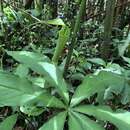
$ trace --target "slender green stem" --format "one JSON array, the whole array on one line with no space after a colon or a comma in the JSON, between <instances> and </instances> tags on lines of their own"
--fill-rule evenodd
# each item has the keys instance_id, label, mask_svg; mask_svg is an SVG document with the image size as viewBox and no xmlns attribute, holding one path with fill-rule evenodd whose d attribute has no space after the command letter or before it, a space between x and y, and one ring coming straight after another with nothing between
<instances>
[{"instance_id":1,"label":"slender green stem","mask_svg":"<svg viewBox=\"0 0 130 130\"><path fill-rule=\"evenodd\" d=\"M64 70L64 75L65 77L69 66L69 62L70 63L73 52L74 47L77 41L77 35L80 29L81 25L82 17L84 13L86 6L86 0L82 0L80 6L79 13L77 15L76 21L74 29L72 36L71 42L68 54L65 65Z\"/></svg>"}]
</instances>

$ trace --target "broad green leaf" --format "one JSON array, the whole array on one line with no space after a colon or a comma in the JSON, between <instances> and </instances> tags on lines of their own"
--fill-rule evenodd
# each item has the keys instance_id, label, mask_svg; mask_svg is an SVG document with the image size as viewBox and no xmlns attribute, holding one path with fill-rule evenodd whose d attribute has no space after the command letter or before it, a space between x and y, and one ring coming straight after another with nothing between
<instances>
[{"instance_id":1,"label":"broad green leaf","mask_svg":"<svg viewBox=\"0 0 130 130\"><path fill-rule=\"evenodd\" d=\"M18 106L22 105L26 103L40 103L43 107L43 105L47 107L57 107L64 108L64 104L58 99L50 95L45 91L42 89L34 87L30 81L24 78L21 78L17 76L10 73L4 72L0 72L0 106Z\"/></svg>"},{"instance_id":2,"label":"broad green leaf","mask_svg":"<svg viewBox=\"0 0 130 130\"><path fill-rule=\"evenodd\" d=\"M29 77L29 79L33 84L42 88L45 88L45 79L42 77Z\"/></svg>"},{"instance_id":3,"label":"broad green leaf","mask_svg":"<svg viewBox=\"0 0 130 130\"><path fill-rule=\"evenodd\" d=\"M62 112L52 118L47 122L40 128L38 129L41 130L63 130L64 129L64 125L66 117L66 112Z\"/></svg>"},{"instance_id":4,"label":"broad green leaf","mask_svg":"<svg viewBox=\"0 0 130 130\"><path fill-rule=\"evenodd\" d=\"M122 96L121 103L125 105L126 104L130 102L130 85L129 85L126 83L124 90L121 94L122 94Z\"/></svg>"},{"instance_id":5,"label":"broad green leaf","mask_svg":"<svg viewBox=\"0 0 130 130\"><path fill-rule=\"evenodd\" d=\"M123 68L118 64L112 63L108 63L106 67L103 69L101 70L109 71L117 74L121 74L124 73L124 68Z\"/></svg>"},{"instance_id":6,"label":"broad green leaf","mask_svg":"<svg viewBox=\"0 0 130 130\"><path fill-rule=\"evenodd\" d=\"M12 73L4 71L0 71L0 85L2 89L2 86L7 88L11 88L15 90L15 89L18 90L19 90L26 93L26 92L30 92L28 93L30 94L34 93L35 90L40 90L38 89L34 86L33 85L29 80L25 78L21 78L18 76Z\"/></svg>"},{"instance_id":7,"label":"broad green leaf","mask_svg":"<svg viewBox=\"0 0 130 130\"><path fill-rule=\"evenodd\" d=\"M27 101L25 105L32 105L33 104L39 106L50 107L54 108L52 107L57 108L66 108L66 107L62 102L62 101L55 97L51 95L47 92L44 90L42 90L41 94L37 95L36 97L31 100L28 101L28 103Z\"/></svg>"},{"instance_id":8,"label":"broad green leaf","mask_svg":"<svg viewBox=\"0 0 130 130\"><path fill-rule=\"evenodd\" d=\"M77 104L86 98L88 98L93 95L93 94L102 92L109 88L109 87L113 87L117 89L123 89L125 80L126 79L122 76L108 71L100 71L97 75L93 75L91 74L87 76L86 77L81 85L77 88L76 92L75 92L71 102L71 106L73 106Z\"/></svg>"},{"instance_id":9,"label":"broad green leaf","mask_svg":"<svg viewBox=\"0 0 130 130\"><path fill-rule=\"evenodd\" d=\"M67 43L68 40L70 35L70 29L66 26L62 27L62 28L59 32L59 36L58 40L54 54L53 58L52 59L53 62L57 64L60 56L61 56L62 53L66 43Z\"/></svg>"},{"instance_id":10,"label":"broad green leaf","mask_svg":"<svg viewBox=\"0 0 130 130\"><path fill-rule=\"evenodd\" d=\"M92 62L92 63L104 66L106 66L106 64L104 60L100 58L88 58L87 61Z\"/></svg>"},{"instance_id":11,"label":"broad green leaf","mask_svg":"<svg viewBox=\"0 0 130 130\"><path fill-rule=\"evenodd\" d=\"M104 128L99 125L95 122L90 119L86 116L83 115L76 112L71 112L69 115L69 130L106 130Z\"/></svg>"},{"instance_id":12,"label":"broad green leaf","mask_svg":"<svg viewBox=\"0 0 130 130\"><path fill-rule=\"evenodd\" d=\"M55 19L46 21L45 22L45 23L53 25L55 25L60 26L58 25L62 26L65 26L65 24L62 19L58 18Z\"/></svg>"},{"instance_id":13,"label":"broad green leaf","mask_svg":"<svg viewBox=\"0 0 130 130\"><path fill-rule=\"evenodd\" d=\"M36 62L44 62L42 61L46 62L45 61L49 62L49 58L44 55L38 53L26 51L7 51L7 54L11 56L15 59L19 61L23 61L31 64L35 61Z\"/></svg>"},{"instance_id":14,"label":"broad green leaf","mask_svg":"<svg viewBox=\"0 0 130 130\"><path fill-rule=\"evenodd\" d=\"M34 95L35 89L31 83L32 82L30 82L24 78L21 78L17 76L10 73L0 71L0 105L16 106L21 104L22 103L27 102L25 101L35 97L35 93Z\"/></svg>"},{"instance_id":15,"label":"broad green leaf","mask_svg":"<svg viewBox=\"0 0 130 130\"><path fill-rule=\"evenodd\" d=\"M13 115L12 115L8 117L1 123L0 124L0 130L12 130L17 120L17 114Z\"/></svg>"},{"instance_id":16,"label":"broad green leaf","mask_svg":"<svg viewBox=\"0 0 130 130\"><path fill-rule=\"evenodd\" d=\"M38 107L34 106L30 105L32 106L28 106L24 105L26 106L21 106L20 109L20 111L28 115L29 116L38 116L42 113L43 113L45 109L43 108Z\"/></svg>"},{"instance_id":17,"label":"broad green leaf","mask_svg":"<svg viewBox=\"0 0 130 130\"><path fill-rule=\"evenodd\" d=\"M126 40L124 44L122 44L118 45L119 56L124 56L124 54L127 48L130 44L130 34L129 34L127 39Z\"/></svg>"},{"instance_id":18,"label":"broad green leaf","mask_svg":"<svg viewBox=\"0 0 130 130\"><path fill-rule=\"evenodd\" d=\"M75 109L75 110L84 114L85 114L96 117L97 119L105 121L108 121L116 126L118 126L116 127L120 130L129 130L130 128L130 112L129 112L122 110L112 111L110 107L104 106L87 106L83 105L85 106L80 106L76 108Z\"/></svg>"},{"instance_id":19,"label":"broad green leaf","mask_svg":"<svg viewBox=\"0 0 130 130\"><path fill-rule=\"evenodd\" d=\"M51 64L47 62L42 62L41 59L43 60L41 56L41 58L39 57L34 56L36 55L30 55L34 53L19 51L18 53L18 51L14 52L8 51L7 53L11 56L16 60L26 65L31 69L36 72L44 76L45 78L49 83L51 85L57 88L57 89L59 93L63 98L66 102L67 104L69 101L69 96L67 90L67 85L62 75L62 73L59 68L55 65Z\"/></svg>"},{"instance_id":20,"label":"broad green leaf","mask_svg":"<svg viewBox=\"0 0 130 130\"><path fill-rule=\"evenodd\" d=\"M76 80L83 81L83 80L85 76L81 73L75 73L71 76L71 80L74 81Z\"/></svg>"},{"instance_id":21,"label":"broad green leaf","mask_svg":"<svg viewBox=\"0 0 130 130\"><path fill-rule=\"evenodd\" d=\"M129 64L130 64L130 58L126 57L123 56L123 58L122 56L123 60Z\"/></svg>"},{"instance_id":22,"label":"broad green leaf","mask_svg":"<svg viewBox=\"0 0 130 130\"><path fill-rule=\"evenodd\" d=\"M18 67L16 69L16 70L15 74L21 77L27 77L27 76L29 72L29 70L27 66L23 64L22 64L18 65Z\"/></svg>"},{"instance_id":23,"label":"broad green leaf","mask_svg":"<svg viewBox=\"0 0 130 130\"><path fill-rule=\"evenodd\" d=\"M128 77L127 73L129 74L129 72L127 71L119 65L114 63L111 63L107 64L106 68L103 69L103 70L112 72L118 74L122 75L124 78L125 80L126 78L126 82L124 82L124 87L122 87L124 88L120 87L116 86L118 87L114 87L111 85L107 90L106 88L105 93L102 92L97 95L100 96L100 100L99 98L98 102L101 101L102 103L106 103L104 101L110 100L114 98L114 95L120 95L121 101L122 104L126 104L129 103L130 96L129 92L130 94L130 86L128 84L129 79L128 78L129 76ZM101 96L102 95L104 96Z\"/></svg>"}]
</instances>

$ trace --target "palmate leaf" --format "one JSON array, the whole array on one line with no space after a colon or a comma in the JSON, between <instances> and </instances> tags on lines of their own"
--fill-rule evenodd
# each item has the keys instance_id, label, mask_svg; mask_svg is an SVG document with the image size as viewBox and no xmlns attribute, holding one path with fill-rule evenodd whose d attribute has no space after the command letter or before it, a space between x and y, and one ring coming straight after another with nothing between
<instances>
[{"instance_id":1,"label":"palmate leaf","mask_svg":"<svg viewBox=\"0 0 130 130\"><path fill-rule=\"evenodd\" d=\"M99 125L98 124L87 117L79 113L75 112L71 112L69 116L69 130L106 130L104 128Z\"/></svg>"},{"instance_id":2,"label":"palmate leaf","mask_svg":"<svg viewBox=\"0 0 130 130\"><path fill-rule=\"evenodd\" d=\"M38 129L41 130L63 130L64 129L64 125L66 117L67 112L62 112L52 118L40 128Z\"/></svg>"},{"instance_id":3,"label":"palmate leaf","mask_svg":"<svg viewBox=\"0 0 130 130\"><path fill-rule=\"evenodd\" d=\"M77 89L72 98L71 102L71 106L73 106L77 104L86 98L88 98L93 95L93 94L102 92L106 90L107 88L112 87L118 89L116 90L122 89L123 89L123 88L125 84L125 78L121 75L107 71L100 71L97 75L93 75L91 74L87 76L86 77L83 82Z\"/></svg>"},{"instance_id":4,"label":"palmate leaf","mask_svg":"<svg viewBox=\"0 0 130 130\"><path fill-rule=\"evenodd\" d=\"M113 124L120 130L129 130L130 128L130 112L129 112L122 110L117 110L116 112L112 111L110 107L106 106L90 106L92 105L88 106L84 105L85 106L80 106L76 108L75 107L75 111L77 111L81 113L96 117L97 119L105 121L108 121Z\"/></svg>"},{"instance_id":5,"label":"palmate leaf","mask_svg":"<svg viewBox=\"0 0 130 130\"><path fill-rule=\"evenodd\" d=\"M37 54L31 52L19 51L14 51L12 52L10 51L6 52L16 60L24 64L31 69L36 72L40 74L45 76L45 78L51 85L56 87L60 95L61 95L67 104L69 101L69 96L67 90L67 85L64 79L63 78L62 74L59 68L56 66L50 63L46 62L46 61L41 58L39 56L37 59ZM41 59L43 60L41 61L40 59ZM43 61L44 61L45 61L44 63Z\"/></svg>"},{"instance_id":6,"label":"palmate leaf","mask_svg":"<svg viewBox=\"0 0 130 130\"><path fill-rule=\"evenodd\" d=\"M0 106L18 106L26 104L30 104L35 103L43 105L41 106L52 107L57 107L64 108L64 104L58 99L56 97L52 96L47 92L44 90L33 86L33 84L28 80L24 78L21 78L17 76L12 74L13 73L9 73L1 71L0 72Z\"/></svg>"},{"instance_id":7,"label":"palmate leaf","mask_svg":"<svg viewBox=\"0 0 130 130\"><path fill-rule=\"evenodd\" d=\"M12 115L8 117L1 123L0 124L0 130L12 130L17 120L17 114L13 115Z\"/></svg>"}]
</instances>

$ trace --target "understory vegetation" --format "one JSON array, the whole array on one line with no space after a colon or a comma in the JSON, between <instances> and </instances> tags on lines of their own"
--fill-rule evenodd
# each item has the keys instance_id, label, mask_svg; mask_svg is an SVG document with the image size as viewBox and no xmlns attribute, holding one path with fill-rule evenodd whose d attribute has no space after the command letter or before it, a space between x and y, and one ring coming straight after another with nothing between
<instances>
[{"instance_id":1,"label":"understory vegetation","mask_svg":"<svg viewBox=\"0 0 130 130\"><path fill-rule=\"evenodd\" d=\"M130 130L130 0L0 0L0 130Z\"/></svg>"}]
</instances>

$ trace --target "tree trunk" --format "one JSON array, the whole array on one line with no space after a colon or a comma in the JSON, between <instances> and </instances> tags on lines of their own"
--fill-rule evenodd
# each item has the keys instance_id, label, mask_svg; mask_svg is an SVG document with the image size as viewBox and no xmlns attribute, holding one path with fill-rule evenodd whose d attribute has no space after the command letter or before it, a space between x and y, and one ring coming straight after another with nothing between
<instances>
[{"instance_id":1,"label":"tree trunk","mask_svg":"<svg viewBox=\"0 0 130 130\"><path fill-rule=\"evenodd\" d=\"M25 9L30 9L33 2L33 0L24 0Z\"/></svg>"},{"instance_id":2,"label":"tree trunk","mask_svg":"<svg viewBox=\"0 0 130 130\"><path fill-rule=\"evenodd\" d=\"M114 13L116 0L107 0L106 7L106 15L104 23L104 42L102 44L100 50L101 48L101 57L105 60L109 58L111 53L110 51L111 51L110 47L111 49L111 36L113 23Z\"/></svg>"},{"instance_id":3,"label":"tree trunk","mask_svg":"<svg viewBox=\"0 0 130 130\"><path fill-rule=\"evenodd\" d=\"M50 16L51 14L50 19L55 19L57 17L58 11L58 0L47 0L47 5L49 6L50 10Z\"/></svg>"}]
</instances>

